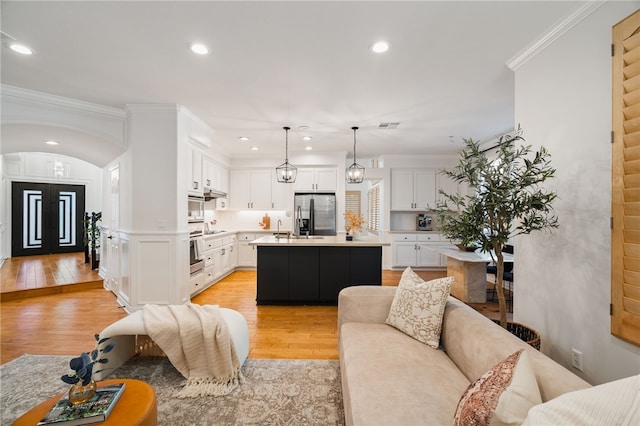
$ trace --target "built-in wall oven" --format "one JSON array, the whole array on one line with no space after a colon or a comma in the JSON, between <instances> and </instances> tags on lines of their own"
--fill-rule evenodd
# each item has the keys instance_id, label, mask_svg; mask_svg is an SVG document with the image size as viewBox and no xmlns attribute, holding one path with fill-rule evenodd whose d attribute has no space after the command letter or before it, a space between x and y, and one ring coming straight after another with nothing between
<instances>
[{"instance_id":1,"label":"built-in wall oven","mask_svg":"<svg viewBox=\"0 0 640 426\"><path fill-rule=\"evenodd\" d=\"M190 275L192 276L201 272L204 270L204 239L202 229L198 230L192 230L190 233Z\"/></svg>"}]
</instances>

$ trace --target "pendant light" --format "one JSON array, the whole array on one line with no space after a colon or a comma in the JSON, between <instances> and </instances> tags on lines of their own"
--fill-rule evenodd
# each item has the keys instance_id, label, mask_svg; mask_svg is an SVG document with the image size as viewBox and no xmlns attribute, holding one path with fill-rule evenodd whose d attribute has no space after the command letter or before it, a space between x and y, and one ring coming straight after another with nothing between
<instances>
[{"instance_id":1,"label":"pendant light","mask_svg":"<svg viewBox=\"0 0 640 426\"><path fill-rule=\"evenodd\" d=\"M358 127L352 127L354 135L353 161L353 164L347 168L346 173L346 177L347 183L362 183L364 178L364 167L360 165L356 162L356 130L358 130Z\"/></svg>"},{"instance_id":2,"label":"pendant light","mask_svg":"<svg viewBox=\"0 0 640 426\"><path fill-rule=\"evenodd\" d=\"M296 179L297 173L297 168L288 162L288 132L291 128L286 126L282 128L285 130L286 149L285 147L285 162L276 168L277 181L280 183L294 183Z\"/></svg>"}]
</instances>

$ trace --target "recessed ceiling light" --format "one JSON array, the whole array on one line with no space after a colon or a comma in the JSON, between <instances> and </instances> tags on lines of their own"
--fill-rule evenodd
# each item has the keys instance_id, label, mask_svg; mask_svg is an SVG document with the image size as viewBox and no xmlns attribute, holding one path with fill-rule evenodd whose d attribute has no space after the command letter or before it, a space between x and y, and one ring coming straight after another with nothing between
<instances>
[{"instance_id":1,"label":"recessed ceiling light","mask_svg":"<svg viewBox=\"0 0 640 426\"><path fill-rule=\"evenodd\" d=\"M249 138L245 136L242 136L238 138L241 141L248 141L249 139Z\"/></svg>"},{"instance_id":2,"label":"recessed ceiling light","mask_svg":"<svg viewBox=\"0 0 640 426\"><path fill-rule=\"evenodd\" d=\"M305 150L310 151L313 149L312 146L307 146L306 145Z\"/></svg>"},{"instance_id":3,"label":"recessed ceiling light","mask_svg":"<svg viewBox=\"0 0 640 426\"><path fill-rule=\"evenodd\" d=\"M304 136L301 138L305 141L309 141L313 138L310 136Z\"/></svg>"},{"instance_id":4,"label":"recessed ceiling light","mask_svg":"<svg viewBox=\"0 0 640 426\"><path fill-rule=\"evenodd\" d=\"M209 48L205 45L201 43L193 43L189 45L192 52L200 55L204 55L209 53Z\"/></svg>"},{"instance_id":5,"label":"recessed ceiling light","mask_svg":"<svg viewBox=\"0 0 640 426\"><path fill-rule=\"evenodd\" d=\"M48 140L44 142L47 144L50 145L58 145L58 142L53 140Z\"/></svg>"},{"instance_id":6,"label":"recessed ceiling light","mask_svg":"<svg viewBox=\"0 0 640 426\"><path fill-rule=\"evenodd\" d=\"M253 151L257 151L259 148L256 146L252 146L249 148Z\"/></svg>"},{"instance_id":7,"label":"recessed ceiling light","mask_svg":"<svg viewBox=\"0 0 640 426\"><path fill-rule=\"evenodd\" d=\"M378 41L371 45L370 49L374 52L377 53L383 53L387 51L390 47L389 42L382 40Z\"/></svg>"},{"instance_id":8,"label":"recessed ceiling light","mask_svg":"<svg viewBox=\"0 0 640 426\"><path fill-rule=\"evenodd\" d=\"M25 55L31 55L33 52L31 48L25 45L18 43L11 43L9 46L12 50L18 53Z\"/></svg>"}]
</instances>

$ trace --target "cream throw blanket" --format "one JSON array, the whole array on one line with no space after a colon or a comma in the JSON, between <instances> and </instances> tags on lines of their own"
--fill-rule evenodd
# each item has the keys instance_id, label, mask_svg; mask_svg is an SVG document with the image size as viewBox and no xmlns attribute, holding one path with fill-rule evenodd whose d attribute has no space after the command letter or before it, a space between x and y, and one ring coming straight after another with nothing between
<instances>
[{"instance_id":1,"label":"cream throw blanket","mask_svg":"<svg viewBox=\"0 0 640 426\"><path fill-rule=\"evenodd\" d=\"M190 303L183 305L170 305L166 306L144 305L144 316L145 329L150 338L165 352L172 364L187 380L185 386L176 396L182 398L204 396L216 396L229 394L243 380L238 357L226 323L222 317L217 305L200 305Z\"/></svg>"}]
</instances>

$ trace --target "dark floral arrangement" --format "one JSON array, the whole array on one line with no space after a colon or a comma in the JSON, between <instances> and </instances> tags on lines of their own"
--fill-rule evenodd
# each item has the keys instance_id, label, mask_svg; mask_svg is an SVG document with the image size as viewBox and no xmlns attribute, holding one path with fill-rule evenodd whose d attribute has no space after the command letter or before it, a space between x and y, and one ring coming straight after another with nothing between
<instances>
[{"instance_id":1,"label":"dark floral arrangement","mask_svg":"<svg viewBox=\"0 0 640 426\"><path fill-rule=\"evenodd\" d=\"M105 338L101 339L99 335L95 334L94 336L97 343L96 348L90 353L84 352L78 357L72 358L69 364L71 369L75 371L75 374L66 374L61 377L62 381L68 384L75 384L81 381L83 386L87 385L91 382L93 375L93 369L95 364L104 364L108 363L108 359L101 356L109 352L114 348L115 344L111 343L107 344L103 349L97 349L110 338ZM104 370L99 370L95 373L102 371Z\"/></svg>"}]
</instances>

